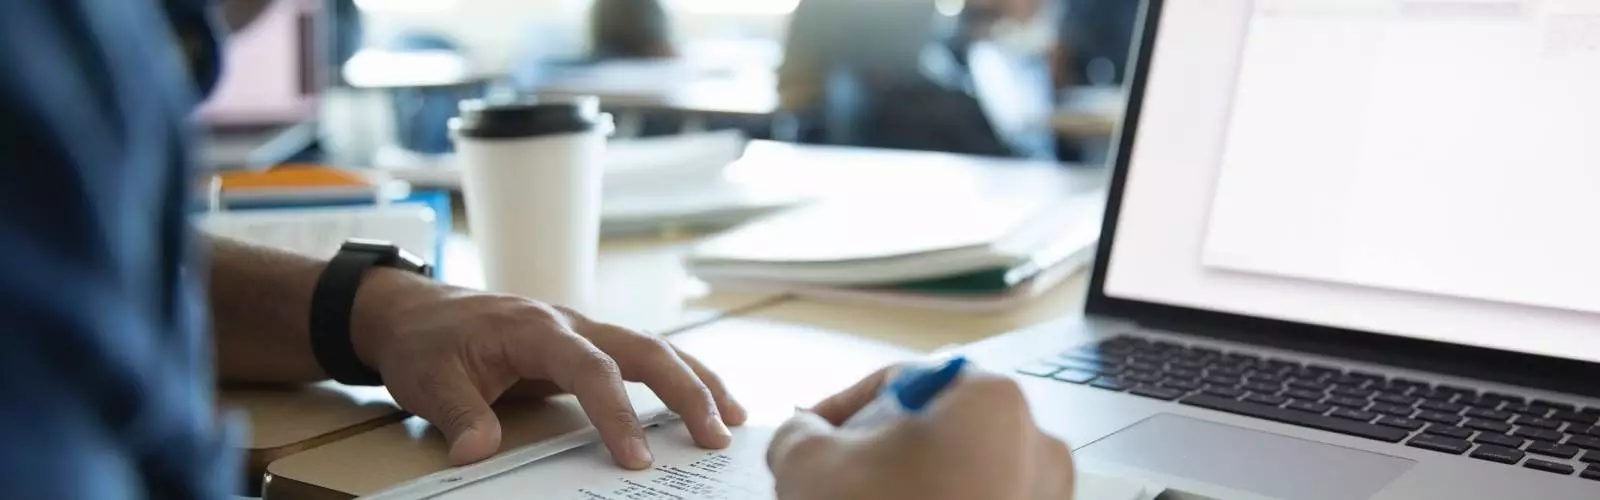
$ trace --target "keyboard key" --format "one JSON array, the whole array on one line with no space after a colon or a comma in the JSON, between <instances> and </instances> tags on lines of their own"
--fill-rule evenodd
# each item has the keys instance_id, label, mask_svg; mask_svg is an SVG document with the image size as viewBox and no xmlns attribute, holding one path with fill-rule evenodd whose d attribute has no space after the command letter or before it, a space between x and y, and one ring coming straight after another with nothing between
<instances>
[{"instance_id":1,"label":"keyboard key","mask_svg":"<svg viewBox=\"0 0 1600 500\"><path fill-rule=\"evenodd\" d=\"M1430 424L1424 431L1425 433L1445 436L1460 439L1466 439L1472 436L1475 431L1454 426L1435 424Z\"/></svg>"},{"instance_id":2,"label":"keyboard key","mask_svg":"<svg viewBox=\"0 0 1600 500\"><path fill-rule=\"evenodd\" d=\"M1235 386L1243 382L1237 377L1232 377L1221 375L1211 374L1213 375L1208 375L1202 379L1205 383L1224 386Z\"/></svg>"},{"instance_id":3,"label":"keyboard key","mask_svg":"<svg viewBox=\"0 0 1600 500\"><path fill-rule=\"evenodd\" d=\"M1589 436L1582 436L1574 435L1568 437L1564 444L1570 445L1589 450L1600 450L1600 438Z\"/></svg>"},{"instance_id":4,"label":"keyboard key","mask_svg":"<svg viewBox=\"0 0 1600 500\"><path fill-rule=\"evenodd\" d=\"M1402 417L1409 417L1416 412L1414 409L1408 406L1398 405L1386 403L1374 403L1369 410L1371 411L1384 414Z\"/></svg>"},{"instance_id":5,"label":"keyboard key","mask_svg":"<svg viewBox=\"0 0 1600 500\"><path fill-rule=\"evenodd\" d=\"M1531 405L1536 406L1550 408L1555 410L1576 411L1576 407L1571 404L1547 400L1539 399L1540 400L1535 400L1530 403Z\"/></svg>"},{"instance_id":6,"label":"keyboard key","mask_svg":"<svg viewBox=\"0 0 1600 500\"><path fill-rule=\"evenodd\" d=\"M1579 412L1586 415L1597 416L1595 417L1600 418L1600 407L1587 407L1579 411Z\"/></svg>"},{"instance_id":7,"label":"keyboard key","mask_svg":"<svg viewBox=\"0 0 1600 500\"><path fill-rule=\"evenodd\" d=\"M1489 444L1480 444L1469 456L1473 458L1497 462L1504 464L1515 464L1524 458L1525 453L1519 450L1511 448Z\"/></svg>"},{"instance_id":8,"label":"keyboard key","mask_svg":"<svg viewBox=\"0 0 1600 500\"><path fill-rule=\"evenodd\" d=\"M1600 464L1600 451L1590 450L1583 456L1580 460L1587 463L1596 464Z\"/></svg>"},{"instance_id":9,"label":"keyboard key","mask_svg":"<svg viewBox=\"0 0 1600 500\"><path fill-rule=\"evenodd\" d=\"M1421 411L1412 418L1424 421L1452 425L1459 423L1463 418L1455 414L1429 411Z\"/></svg>"},{"instance_id":10,"label":"keyboard key","mask_svg":"<svg viewBox=\"0 0 1600 500\"><path fill-rule=\"evenodd\" d=\"M1378 418L1375 423L1380 425L1413 431L1423 428L1425 423L1420 421L1407 418L1398 417L1385 415Z\"/></svg>"},{"instance_id":11,"label":"keyboard key","mask_svg":"<svg viewBox=\"0 0 1600 500\"><path fill-rule=\"evenodd\" d=\"M1482 444L1489 444L1511 448L1515 449L1520 448L1528 441L1525 439L1502 434L1483 432L1474 437L1473 441Z\"/></svg>"},{"instance_id":12,"label":"keyboard key","mask_svg":"<svg viewBox=\"0 0 1600 500\"><path fill-rule=\"evenodd\" d=\"M1514 415L1508 412L1477 407L1466 409L1463 414L1470 418L1503 422L1509 421Z\"/></svg>"},{"instance_id":13,"label":"keyboard key","mask_svg":"<svg viewBox=\"0 0 1600 500\"><path fill-rule=\"evenodd\" d=\"M1280 422L1393 443L1401 441L1408 435L1406 431L1326 416L1240 401L1229 400L1204 394L1184 398L1181 403L1204 408L1249 416Z\"/></svg>"},{"instance_id":14,"label":"keyboard key","mask_svg":"<svg viewBox=\"0 0 1600 500\"><path fill-rule=\"evenodd\" d=\"M1328 378L1327 380L1332 383L1341 385L1358 387L1365 384L1368 380L1347 374L1338 374Z\"/></svg>"},{"instance_id":15,"label":"keyboard key","mask_svg":"<svg viewBox=\"0 0 1600 500\"><path fill-rule=\"evenodd\" d=\"M1526 451L1533 453L1566 459L1572 458L1578 455L1581 450L1574 446L1541 441L1536 441L1526 446Z\"/></svg>"},{"instance_id":16,"label":"keyboard key","mask_svg":"<svg viewBox=\"0 0 1600 500\"><path fill-rule=\"evenodd\" d=\"M1503 434L1510 432L1513 428L1511 424L1489 420L1469 419L1461 425L1471 429Z\"/></svg>"},{"instance_id":17,"label":"keyboard key","mask_svg":"<svg viewBox=\"0 0 1600 500\"><path fill-rule=\"evenodd\" d=\"M1274 394L1278 392L1282 389L1281 386L1274 384L1269 384L1251 381L1240 385L1240 387L1256 393L1269 394Z\"/></svg>"},{"instance_id":18,"label":"keyboard key","mask_svg":"<svg viewBox=\"0 0 1600 500\"><path fill-rule=\"evenodd\" d=\"M1336 407L1329 415L1331 416L1364 422L1369 422L1378 416L1378 414L1367 411Z\"/></svg>"},{"instance_id":19,"label":"keyboard key","mask_svg":"<svg viewBox=\"0 0 1600 500\"><path fill-rule=\"evenodd\" d=\"M1453 414L1459 413L1466 408L1459 404L1444 402L1434 399L1428 399L1419 403L1416 407L1420 409Z\"/></svg>"},{"instance_id":20,"label":"keyboard key","mask_svg":"<svg viewBox=\"0 0 1600 500\"><path fill-rule=\"evenodd\" d=\"M1169 378L1160 382L1159 386L1188 391L1193 391L1201 388L1201 384L1191 379L1179 378Z\"/></svg>"},{"instance_id":21,"label":"keyboard key","mask_svg":"<svg viewBox=\"0 0 1600 500\"><path fill-rule=\"evenodd\" d=\"M1600 437L1600 427L1588 426L1574 426L1566 430L1571 434L1592 436L1596 437Z\"/></svg>"},{"instance_id":22,"label":"keyboard key","mask_svg":"<svg viewBox=\"0 0 1600 500\"><path fill-rule=\"evenodd\" d=\"M1065 357L1058 357L1054 363L1063 367L1088 371L1101 372L1107 374L1112 374L1116 372L1121 371L1122 367L1121 363L1103 360L1089 360Z\"/></svg>"},{"instance_id":23,"label":"keyboard key","mask_svg":"<svg viewBox=\"0 0 1600 500\"><path fill-rule=\"evenodd\" d=\"M1267 366L1278 369L1287 370L1297 370L1303 367L1297 362L1280 359L1268 359L1263 361Z\"/></svg>"},{"instance_id":24,"label":"keyboard key","mask_svg":"<svg viewBox=\"0 0 1600 500\"><path fill-rule=\"evenodd\" d=\"M1230 399L1237 399L1248 393L1238 388L1227 386L1208 386L1202 391L1205 393Z\"/></svg>"},{"instance_id":25,"label":"keyboard key","mask_svg":"<svg viewBox=\"0 0 1600 500\"><path fill-rule=\"evenodd\" d=\"M1368 372L1364 372L1352 370L1347 373L1348 376L1359 378L1369 382L1376 381L1386 381L1386 377L1382 376L1383 375Z\"/></svg>"},{"instance_id":26,"label":"keyboard key","mask_svg":"<svg viewBox=\"0 0 1600 500\"><path fill-rule=\"evenodd\" d=\"M1201 370L1205 368L1206 364L1197 360L1184 358L1186 359L1177 359L1168 363L1173 369Z\"/></svg>"},{"instance_id":27,"label":"keyboard key","mask_svg":"<svg viewBox=\"0 0 1600 500\"><path fill-rule=\"evenodd\" d=\"M1163 400L1171 401L1183 396L1184 392L1180 390L1167 388L1144 385L1133 388L1129 393L1133 394Z\"/></svg>"},{"instance_id":28,"label":"keyboard key","mask_svg":"<svg viewBox=\"0 0 1600 500\"><path fill-rule=\"evenodd\" d=\"M1286 383L1289 387L1294 388L1318 391L1325 391L1332 386L1325 382L1303 378L1297 378Z\"/></svg>"},{"instance_id":29,"label":"keyboard key","mask_svg":"<svg viewBox=\"0 0 1600 500\"><path fill-rule=\"evenodd\" d=\"M1169 367L1166 371L1166 374L1171 377L1188 379L1193 380L1201 378L1201 372L1197 370L1173 367Z\"/></svg>"},{"instance_id":30,"label":"keyboard key","mask_svg":"<svg viewBox=\"0 0 1600 500\"><path fill-rule=\"evenodd\" d=\"M1291 398L1310 401L1318 401L1322 399L1324 395L1321 392L1302 389L1290 389L1283 392L1283 395Z\"/></svg>"},{"instance_id":31,"label":"keyboard key","mask_svg":"<svg viewBox=\"0 0 1600 500\"><path fill-rule=\"evenodd\" d=\"M1324 414L1334 408L1329 405L1313 401L1297 400L1292 400L1284 406L1285 408L1317 414Z\"/></svg>"},{"instance_id":32,"label":"keyboard key","mask_svg":"<svg viewBox=\"0 0 1600 500\"><path fill-rule=\"evenodd\" d=\"M1526 401L1524 397L1509 394L1492 392L1487 392L1483 394L1484 397L1494 399L1506 403L1520 404Z\"/></svg>"},{"instance_id":33,"label":"keyboard key","mask_svg":"<svg viewBox=\"0 0 1600 500\"><path fill-rule=\"evenodd\" d=\"M1017 368L1017 372L1026 375L1038 377L1047 377L1061 370L1061 367L1049 363L1039 362L1033 362Z\"/></svg>"},{"instance_id":34,"label":"keyboard key","mask_svg":"<svg viewBox=\"0 0 1600 500\"><path fill-rule=\"evenodd\" d=\"M1536 417L1531 417L1522 415L1515 418L1511 423L1521 426L1526 426L1554 430L1559 430L1563 424L1560 421Z\"/></svg>"},{"instance_id":35,"label":"keyboard key","mask_svg":"<svg viewBox=\"0 0 1600 500\"><path fill-rule=\"evenodd\" d=\"M1356 409L1364 409L1369 403L1364 399L1339 396L1331 396L1326 398L1325 402L1332 405Z\"/></svg>"},{"instance_id":36,"label":"keyboard key","mask_svg":"<svg viewBox=\"0 0 1600 500\"><path fill-rule=\"evenodd\" d=\"M1207 375L1218 375L1232 377L1241 377L1245 374L1246 370L1235 367L1227 366L1213 366L1207 369Z\"/></svg>"},{"instance_id":37,"label":"keyboard key","mask_svg":"<svg viewBox=\"0 0 1600 500\"><path fill-rule=\"evenodd\" d=\"M1521 415L1536 417L1543 417L1549 413L1549 409L1541 407L1535 407L1530 405L1511 403L1502 407L1501 410Z\"/></svg>"},{"instance_id":38,"label":"keyboard key","mask_svg":"<svg viewBox=\"0 0 1600 500\"><path fill-rule=\"evenodd\" d=\"M1292 369L1284 372L1284 375L1290 377L1310 381L1320 381L1326 378L1328 375L1303 368L1298 369Z\"/></svg>"},{"instance_id":39,"label":"keyboard key","mask_svg":"<svg viewBox=\"0 0 1600 500\"><path fill-rule=\"evenodd\" d=\"M1109 377L1103 376L1092 381L1089 385L1098 388L1115 391L1124 391L1134 386L1134 384L1117 377Z\"/></svg>"},{"instance_id":40,"label":"keyboard key","mask_svg":"<svg viewBox=\"0 0 1600 500\"><path fill-rule=\"evenodd\" d=\"M1575 468L1571 465L1538 459L1530 459L1524 463L1524 467L1538 470L1560 474L1569 475L1575 473Z\"/></svg>"},{"instance_id":41,"label":"keyboard key","mask_svg":"<svg viewBox=\"0 0 1600 500\"><path fill-rule=\"evenodd\" d=\"M1283 377L1273 374L1267 373L1255 372L1246 377L1250 381L1271 384L1282 384L1286 381Z\"/></svg>"},{"instance_id":42,"label":"keyboard key","mask_svg":"<svg viewBox=\"0 0 1600 500\"><path fill-rule=\"evenodd\" d=\"M1065 369L1051 375L1051 379L1078 384L1086 383L1098 377L1099 374L1089 371L1084 371L1072 369Z\"/></svg>"},{"instance_id":43,"label":"keyboard key","mask_svg":"<svg viewBox=\"0 0 1600 500\"><path fill-rule=\"evenodd\" d=\"M1376 394L1376 391L1344 385L1340 385L1329 390L1329 394L1340 396L1365 399L1369 398Z\"/></svg>"},{"instance_id":44,"label":"keyboard key","mask_svg":"<svg viewBox=\"0 0 1600 500\"><path fill-rule=\"evenodd\" d=\"M1591 480L1600 481L1600 466L1591 465L1582 473L1580 477Z\"/></svg>"},{"instance_id":45,"label":"keyboard key","mask_svg":"<svg viewBox=\"0 0 1600 500\"><path fill-rule=\"evenodd\" d=\"M1253 393L1244 397L1243 401L1264 405L1277 406L1284 404L1288 399L1281 396L1266 394L1259 394Z\"/></svg>"},{"instance_id":46,"label":"keyboard key","mask_svg":"<svg viewBox=\"0 0 1600 500\"><path fill-rule=\"evenodd\" d=\"M1454 394L1448 392L1444 392L1436 390L1418 390L1410 393L1408 395L1426 400L1433 400L1443 402L1453 398Z\"/></svg>"},{"instance_id":47,"label":"keyboard key","mask_svg":"<svg viewBox=\"0 0 1600 500\"><path fill-rule=\"evenodd\" d=\"M1164 369L1161 362L1149 360L1141 360L1136 358L1135 360L1130 362L1125 365L1127 369L1145 372L1159 372Z\"/></svg>"},{"instance_id":48,"label":"keyboard key","mask_svg":"<svg viewBox=\"0 0 1600 500\"><path fill-rule=\"evenodd\" d=\"M1511 433L1514 436L1550 442L1558 442L1564 437L1562 433L1546 429L1531 427L1519 427Z\"/></svg>"},{"instance_id":49,"label":"keyboard key","mask_svg":"<svg viewBox=\"0 0 1600 500\"><path fill-rule=\"evenodd\" d=\"M1388 393L1384 393L1373 397L1373 401L1405 406L1410 406L1417 403L1418 399L1413 397Z\"/></svg>"},{"instance_id":50,"label":"keyboard key","mask_svg":"<svg viewBox=\"0 0 1600 500\"><path fill-rule=\"evenodd\" d=\"M1500 400L1488 398L1484 396L1470 395L1472 396L1459 396L1453 402L1471 407L1491 411L1495 410L1501 404Z\"/></svg>"},{"instance_id":51,"label":"keyboard key","mask_svg":"<svg viewBox=\"0 0 1600 500\"><path fill-rule=\"evenodd\" d=\"M1122 375L1122 378L1131 381L1141 383L1151 384L1159 382L1162 378L1161 376L1155 373L1140 371L1134 372L1127 372Z\"/></svg>"},{"instance_id":52,"label":"keyboard key","mask_svg":"<svg viewBox=\"0 0 1600 500\"><path fill-rule=\"evenodd\" d=\"M1422 381L1413 379L1401 378L1393 378L1390 383L1397 385L1401 385L1413 388L1419 390L1424 390L1431 389L1431 385L1429 383Z\"/></svg>"},{"instance_id":53,"label":"keyboard key","mask_svg":"<svg viewBox=\"0 0 1600 500\"><path fill-rule=\"evenodd\" d=\"M1435 386L1435 390L1452 394L1459 396L1472 395L1477 395L1477 391L1470 388L1440 384L1440 385Z\"/></svg>"},{"instance_id":54,"label":"keyboard key","mask_svg":"<svg viewBox=\"0 0 1600 500\"><path fill-rule=\"evenodd\" d=\"M1471 444L1464 440L1443 436L1431 434L1422 434L1405 443L1409 446L1446 453L1455 454L1460 454L1465 452L1471 448Z\"/></svg>"},{"instance_id":55,"label":"keyboard key","mask_svg":"<svg viewBox=\"0 0 1600 500\"><path fill-rule=\"evenodd\" d=\"M1597 418L1593 416L1571 411L1562 410L1553 412L1553 413L1546 418L1556 420L1570 422L1581 425L1592 425L1597 422Z\"/></svg>"}]
</instances>

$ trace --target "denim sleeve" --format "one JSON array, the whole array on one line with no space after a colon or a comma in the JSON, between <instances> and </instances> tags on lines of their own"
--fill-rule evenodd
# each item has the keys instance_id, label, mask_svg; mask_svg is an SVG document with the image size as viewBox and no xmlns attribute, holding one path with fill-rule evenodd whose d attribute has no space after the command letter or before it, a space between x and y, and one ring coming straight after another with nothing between
<instances>
[{"instance_id":1,"label":"denim sleeve","mask_svg":"<svg viewBox=\"0 0 1600 500\"><path fill-rule=\"evenodd\" d=\"M189 238L183 219L187 164L184 109L194 103L194 86L158 2L117 0L7 0L0 3L0 109L0 403L0 480L7 499L217 499L239 490L238 466L215 425L209 346L202 341L195 290L183 268Z\"/></svg>"}]
</instances>

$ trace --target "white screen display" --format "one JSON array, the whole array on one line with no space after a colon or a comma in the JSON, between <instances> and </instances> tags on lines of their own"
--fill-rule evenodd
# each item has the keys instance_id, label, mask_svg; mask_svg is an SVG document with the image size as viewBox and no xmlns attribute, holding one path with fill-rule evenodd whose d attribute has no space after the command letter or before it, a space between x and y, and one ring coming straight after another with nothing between
<instances>
[{"instance_id":1,"label":"white screen display","mask_svg":"<svg viewBox=\"0 0 1600 500\"><path fill-rule=\"evenodd\" d=\"M1600 362L1600 0L1168 0L1163 4L1104 291L1109 296L1560 357Z\"/></svg>"}]
</instances>

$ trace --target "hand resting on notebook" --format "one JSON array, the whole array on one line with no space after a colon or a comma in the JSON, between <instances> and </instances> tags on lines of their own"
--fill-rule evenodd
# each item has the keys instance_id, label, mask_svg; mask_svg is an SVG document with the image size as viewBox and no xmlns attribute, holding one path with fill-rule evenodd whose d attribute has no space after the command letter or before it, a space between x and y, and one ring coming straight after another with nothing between
<instances>
[{"instance_id":1,"label":"hand resting on notebook","mask_svg":"<svg viewBox=\"0 0 1600 500\"><path fill-rule=\"evenodd\" d=\"M1020 388L1007 377L971 369L917 418L877 429L842 429L837 427L875 398L894 370L885 369L817 405L811 412L801 412L779 429L768 452L768 461L775 478L778 498L786 500L869 498L883 500L912 499L988 499L992 500L1069 499L1073 496L1074 471L1069 449L1064 443L1041 432L1035 424Z\"/></svg>"}]
</instances>

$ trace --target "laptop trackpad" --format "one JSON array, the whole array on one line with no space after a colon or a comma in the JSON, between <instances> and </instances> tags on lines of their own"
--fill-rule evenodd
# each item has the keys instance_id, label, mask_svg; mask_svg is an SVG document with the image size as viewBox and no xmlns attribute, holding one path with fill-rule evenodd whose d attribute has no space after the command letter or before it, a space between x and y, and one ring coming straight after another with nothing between
<instances>
[{"instance_id":1,"label":"laptop trackpad","mask_svg":"<svg viewBox=\"0 0 1600 500\"><path fill-rule=\"evenodd\" d=\"M1369 499L1415 464L1410 460L1169 414L1159 414L1076 451L1075 455L1088 460L1114 463L1271 497L1313 500Z\"/></svg>"}]
</instances>

